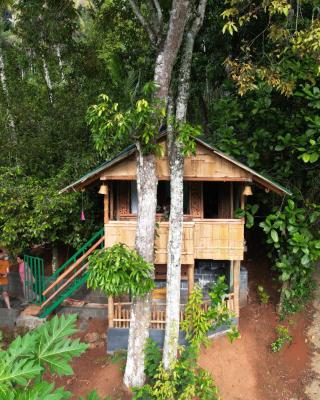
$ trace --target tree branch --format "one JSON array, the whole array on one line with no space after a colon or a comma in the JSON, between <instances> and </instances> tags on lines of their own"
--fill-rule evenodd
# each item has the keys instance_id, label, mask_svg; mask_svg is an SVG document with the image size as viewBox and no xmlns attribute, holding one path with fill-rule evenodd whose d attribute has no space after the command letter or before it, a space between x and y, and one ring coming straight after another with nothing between
<instances>
[{"instance_id":1,"label":"tree branch","mask_svg":"<svg viewBox=\"0 0 320 400\"><path fill-rule=\"evenodd\" d=\"M158 18L159 30L161 29L163 21L163 16L161 7L158 0L153 0L153 3L157 13Z\"/></svg>"},{"instance_id":2,"label":"tree branch","mask_svg":"<svg viewBox=\"0 0 320 400\"><path fill-rule=\"evenodd\" d=\"M139 7L135 0L129 0L129 2L134 13L144 29L145 29L146 33L147 33L152 44L155 45L157 44L157 36L156 34L148 22L143 16Z\"/></svg>"},{"instance_id":3,"label":"tree branch","mask_svg":"<svg viewBox=\"0 0 320 400\"><path fill-rule=\"evenodd\" d=\"M203 23L207 2L207 0L199 0L199 2L194 19L192 20L191 25L188 31L186 32L184 40L182 54L180 67L179 76L178 94L176 102L176 120L182 122L186 121L187 111L187 107L189 98L191 69L193 52L195 39Z\"/></svg>"}]
</instances>

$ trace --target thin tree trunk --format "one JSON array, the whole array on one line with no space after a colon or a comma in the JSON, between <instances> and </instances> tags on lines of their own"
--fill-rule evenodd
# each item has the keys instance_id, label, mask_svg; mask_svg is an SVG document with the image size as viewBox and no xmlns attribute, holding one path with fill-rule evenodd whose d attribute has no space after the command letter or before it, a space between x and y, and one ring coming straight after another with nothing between
<instances>
[{"instance_id":1,"label":"thin tree trunk","mask_svg":"<svg viewBox=\"0 0 320 400\"><path fill-rule=\"evenodd\" d=\"M182 242L183 232L183 182L184 164L183 147L177 136L173 130L169 129L168 133L170 176L170 180L171 184L170 188L171 198L168 244L167 283L166 316L166 326L163 356L164 369L169 369L177 354L179 334L180 312L181 263ZM178 126L186 122L187 110L190 88L190 81L192 58L195 39L203 22L207 0L200 0L198 7L197 13L185 35L178 81L178 93L176 103L176 108L175 119Z\"/></svg>"},{"instance_id":2,"label":"thin tree trunk","mask_svg":"<svg viewBox=\"0 0 320 400\"><path fill-rule=\"evenodd\" d=\"M156 165L155 156L151 154L147 156L142 155L142 152L138 144L137 169L138 215L135 246L138 253L149 263L153 263L154 259L154 245L155 223L157 196L157 186ZM129 387L142 386L145 380L144 365L144 350L149 331L151 308L151 294L143 298L134 298L131 310L131 316L128 347L128 353L124 379L124 383Z\"/></svg>"},{"instance_id":3,"label":"thin tree trunk","mask_svg":"<svg viewBox=\"0 0 320 400\"><path fill-rule=\"evenodd\" d=\"M5 70L4 58L0 47L0 79L3 92L6 99L7 107L7 113L9 126L12 134L11 135L11 140L13 144L17 144L17 138L16 134L15 123L12 114L10 110L10 99Z\"/></svg>"},{"instance_id":4,"label":"thin tree trunk","mask_svg":"<svg viewBox=\"0 0 320 400\"><path fill-rule=\"evenodd\" d=\"M45 81L48 89L49 99L51 103L53 102L53 98L52 91L53 87L49 71L48 66L46 60L44 56L42 56L42 60L44 75Z\"/></svg>"},{"instance_id":5,"label":"thin tree trunk","mask_svg":"<svg viewBox=\"0 0 320 400\"><path fill-rule=\"evenodd\" d=\"M60 71L62 81L63 79L64 81L65 77L63 69L63 63L61 53L60 45L57 45L56 48L56 52L58 60Z\"/></svg>"},{"instance_id":6,"label":"thin tree trunk","mask_svg":"<svg viewBox=\"0 0 320 400\"><path fill-rule=\"evenodd\" d=\"M52 273L53 273L57 270L58 266L58 247L55 245L53 245L52 248Z\"/></svg>"}]
</instances>

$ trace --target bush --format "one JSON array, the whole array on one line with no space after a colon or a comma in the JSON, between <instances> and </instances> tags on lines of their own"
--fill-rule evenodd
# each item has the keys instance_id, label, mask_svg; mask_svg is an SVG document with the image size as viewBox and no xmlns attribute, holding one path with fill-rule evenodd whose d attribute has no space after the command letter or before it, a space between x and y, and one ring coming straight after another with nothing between
<instances>
[{"instance_id":1,"label":"bush","mask_svg":"<svg viewBox=\"0 0 320 400\"><path fill-rule=\"evenodd\" d=\"M89 257L89 264L87 286L92 289L99 289L103 291L109 296L116 296L124 294L130 294L133 296L143 296L150 292L154 287L154 282L152 278L154 270L153 265L148 263L135 251L129 249L126 245L119 243L107 249L95 251L93 255Z\"/></svg>"},{"instance_id":2,"label":"bush","mask_svg":"<svg viewBox=\"0 0 320 400\"><path fill-rule=\"evenodd\" d=\"M272 343L271 344L271 348L272 352L279 352L285 344L289 344L292 342L293 338L289 333L289 331L287 327L280 325L276 327L277 337L277 339Z\"/></svg>"}]
</instances>

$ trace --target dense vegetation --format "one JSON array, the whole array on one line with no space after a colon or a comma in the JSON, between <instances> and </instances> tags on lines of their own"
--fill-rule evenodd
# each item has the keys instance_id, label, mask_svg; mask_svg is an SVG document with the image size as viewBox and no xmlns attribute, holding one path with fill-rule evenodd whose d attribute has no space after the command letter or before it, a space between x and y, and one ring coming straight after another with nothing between
<instances>
[{"instance_id":1,"label":"dense vegetation","mask_svg":"<svg viewBox=\"0 0 320 400\"><path fill-rule=\"evenodd\" d=\"M71 0L48 2L41 0L19 0L15 2L1 2L0 41L0 145L1 149L0 222L0 241L14 252L38 244L61 242L78 246L99 222L93 215L83 224L79 221L81 198L77 193L67 199L55 195L59 189L119 149L101 146L102 155L95 151L86 118L88 108L97 102L98 94L105 93L124 110L129 110L136 100L143 97L143 86L152 80L153 49L149 46L146 34L124 0L112 1L92 0L85 6L78 6ZM272 214L263 225L272 246L280 244L271 254L284 286L285 311L293 311L310 295L310 280L315 259L319 256L319 172L320 156L319 7L318 1L237 1L209 1L203 26L196 40L192 71L189 122L200 126L206 140L258 170L269 175L292 190L294 205L305 218L302 228L299 219L288 215L292 206L285 200L257 191L251 202L261 204L259 214L265 217ZM269 231L266 224L279 217L282 222ZM90 202L85 194L86 208L90 210Z\"/></svg>"}]
</instances>

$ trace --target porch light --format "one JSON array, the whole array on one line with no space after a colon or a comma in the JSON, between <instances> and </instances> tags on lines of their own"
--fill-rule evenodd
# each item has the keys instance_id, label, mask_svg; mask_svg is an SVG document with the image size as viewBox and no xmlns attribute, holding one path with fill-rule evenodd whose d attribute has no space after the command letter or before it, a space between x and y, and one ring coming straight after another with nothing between
<instances>
[{"instance_id":1,"label":"porch light","mask_svg":"<svg viewBox=\"0 0 320 400\"><path fill-rule=\"evenodd\" d=\"M101 194L106 195L108 194L108 189L106 184L102 184L100 187L99 192L97 193Z\"/></svg>"},{"instance_id":2,"label":"porch light","mask_svg":"<svg viewBox=\"0 0 320 400\"><path fill-rule=\"evenodd\" d=\"M249 196L253 195L251 186L250 185L246 185L243 191L243 195L245 196Z\"/></svg>"}]
</instances>

